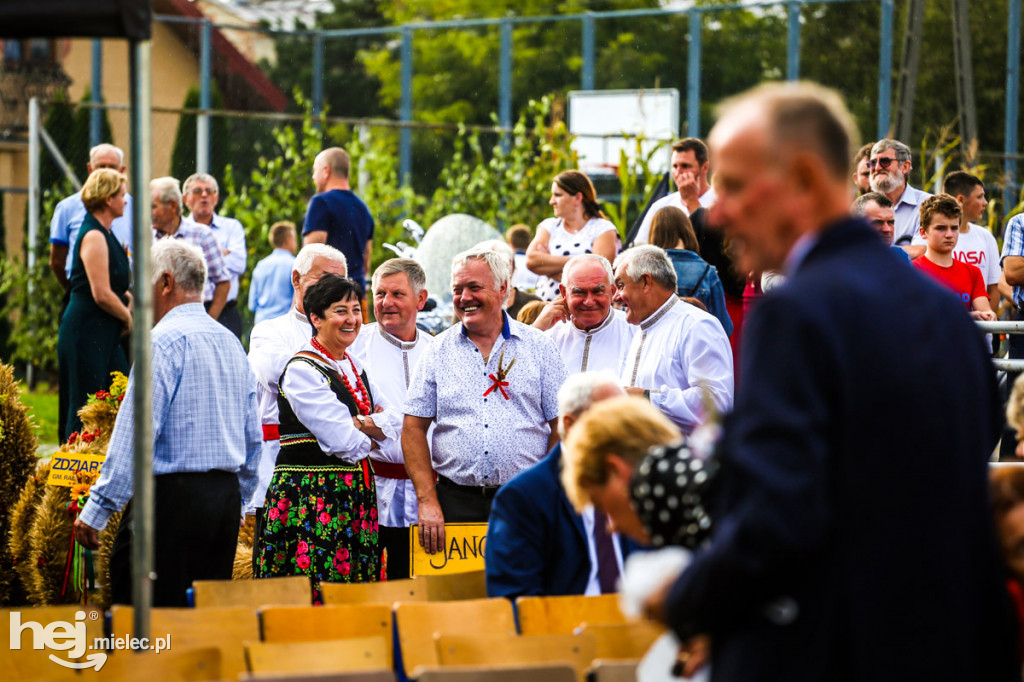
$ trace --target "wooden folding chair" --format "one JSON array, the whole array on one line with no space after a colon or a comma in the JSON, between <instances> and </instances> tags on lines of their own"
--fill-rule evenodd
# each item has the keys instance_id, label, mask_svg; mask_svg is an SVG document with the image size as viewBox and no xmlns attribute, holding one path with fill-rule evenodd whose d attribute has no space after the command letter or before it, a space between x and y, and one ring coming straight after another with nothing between
<instances>
[{"instance_id":1,"label":"wooden folding chair","mask_svg":"<svg viewBox=\"0 0 1024 682\"><path fill-rule=\"evenodd\" d=\"M369 637L384 637L387 642L387 651L390 661L393 617L391 607L380 604L350 604L348 605L268 607L260 610L262 630L262 641L269 643L301 642Z\"/></svg>"},{"instance_id":2,"label":"wooden folding chair","mask_svg":"<svg viewBox=\"0 0 1024 682\"><path fill-rule=\"evenodd\" d=\"M608 662L597 660L589 673L589 679L593 682L635 682L637 678L637 673L638 663L634 662Z\"/></svg>"},{"instance_id":3,"label":"wooden folding chair","mask_svg":"<svg viewBox=\"0 0 1024 682\"><path fill-rule=\"evenodd\" d=\"M455 574L428 576L423 576L415 579L426 582L426 592L429 601L449 601L487 598L485 575L484 571L475 571Z\"/></svg>"},{"instance_id":4,"label":"wooden folding chair","mask_svg":"<svg viewBox=\"0 0 1024 682\"><path fill-rule=\"evenodd\" d=\"M595 624L583 623L579 632L593 636L596 644L596 660L637 661L643 657L654 643L665 631L664 626L648 621L637 621L637 622L613 624Z\"/></svg>"},{"instance_id":5,"label":"wooden folding chair","mask_svg":"<svg viewBox=\"0 0 1024 682\"><path fill-rule=\"evenodd\" d=\"M420 579L404 579L392 581L361 583L321 583L321 590L325 604L367 604L371 603L391 605L398 601L427 601L427 583Z\"/></svg>"},{"instance_id":6,"label":"wooden folding chair","mask_svg":"<svg viewBox=\"0 0 1024 682\"><path fill-rule=\"evenodd\" d=\"M151 610L150 627L150 637L171 636L171 649L214 646L221 650L221 673L225 679L235 679L239 673L246 671L244 642L259 640L259 621L255 610L243 607L212 607L202 609L180 608L155 608ZM115 605L111 610L112 635L120 637L133 635L133 607Z\"/></svg>"},{"instance_id":7,"label":"wooden folding chair","mask_svg":"<svg viewBox=\"0 0 1024 682\"><path fill-rule=\"evenodd\" d=\"M78 678L94 680L98 682L136 682L147 679L162 682L194 682L227 679L227 674L222 674L222 651L215 647L187 648L177 648L158 653L149 651L141 653L129 651L119 651L110 656L106 664L98 673L90 672L82 673L88 676Z\"/></svg>"},{"instance_id":8,"label":"wooden folding chair","mask_svg":"<svg viewBox=\"0 0 1024 682\"><path fill-rule=\"evenodd\" d=\"M312 591L309 577L302 575L246 580L214 580L193 582L195 608L220 607L247 607L254 609L267 605L312 605Z\"/></svg>"},{"instance_id":9,"label":"wooden folding chair","mask_svg":"<svg viewBox=\"0 0 1024 682\"><path fill-rule=\"evenodd\" d=\"M346 673L246 673L239 676L239 682L396 682L395 674L390 671L370 671Z\"/></svg>"},{"instance_id":10,"label":"wooden folding chair","mask_svg":"<svg viewBox=\"0 0 1024 682\"><path fill-rule=\"evenodd\" d=\"M575 634L523 636L511 635L457 635L439 634L435 639L440 666L465 665L520 665L565 664L572 666L577 679L583 682L585 674L595 657L596 643L592 635Z\"/></svg>"},{"instance_id":11,"label":"wooden folding chair","mask_svg":"<svg viewBox=\"0 0 1024 682\"><path fill-rule=\"evenodd\" d=\"M449 634L477 634L483 629L495 634L509 635L516 633L511 603L507 599L496 598L447 602L398 603L395 607L395 613L401 657L407 676L415 678L420 668L439 664L434 638L434 633Z\"/></svg>"},{"instance_id":12,"label":"wooden folding chair","mask_svg":"<svg viewBox=\"0 0 1024 682\"><path fill-rule=\"evenodd\" d=\"M419 676L416 682L578 682L577 672L570 664L559 665L520 665L511 666L499 665L444 667L425 669Z\"/></svg>"},{"instance_id":13,"label":"wooden folding chair","mask_svg":"<svg viewBox=\"0 0 1024 682\"><path fill-rule=\"evenodd\" d=\"M68 652L34 648L34 632L28 622L37 623L42 629L59 620L77 626L76 614L82 611L86 634L86 652L73 662L84 662L89 654L97 653L91 649L97 638L103 637L103 613L94 607L66 606L27 607L0 610L0 664L0 668L4 673L4 678L11 681L44 679L51 680L78 679L78 671L57 664L49 658L50 654L68 662ZM17 611L21 627L18 650L11 648L11 615Z\"/></svg>"},{"instance_id":14,"label":"wooden folding chair","mask_svg":"<svg viewBox=\"0 0 1024 682\"><path fill-rule=\"evenodd\" d=\"M608 594L597 596L564 596L520 597L516 599L520 632L524 635L557 634L570 634L584 622L592 624L613 623L625 623L626 619L619 607L617 594Z\"/></svg>"},{"instance_id":15,"label":"wooden folding chair","mask_svg":"<svg viewBox=\"0 0 1024 682\"><path fill-rule=\"evenodd\" d=\"M390 649L387 636L367 637L298 642L249 642L245 647L247 660L251 673L335 673L373 671L389 671L391 667Z\"/></svg>"}]
</instances>

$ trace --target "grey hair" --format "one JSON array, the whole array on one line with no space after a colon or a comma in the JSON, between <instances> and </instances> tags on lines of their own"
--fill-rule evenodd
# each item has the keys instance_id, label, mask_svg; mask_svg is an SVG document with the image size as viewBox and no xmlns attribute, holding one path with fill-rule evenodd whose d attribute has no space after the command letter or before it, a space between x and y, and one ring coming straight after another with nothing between
<instances>
[{"instance_id":1,"label":"grey hair","mask_svg":"<svg viewBox=\"0 0 1024 682\"><path fill-rule=\"evenodd\" d=\"M852 214L856 216L865 216L867 204L871 203L875 203L881 208L892 208L893 204L887 196L878 192L869 192L860 196L854 200L851 209Z\"/></svg>"},{"instance_id":2,"label":"grey hair","mask_svg":"<svg viewBox=\"0 0 1024 682\"><path fill-rule=\"evenodd\" d=\"M172 203L176 205L178 210L179 216L182 212L182 195L177 178L169 177L154 178L150 183L150 190L157 193L157 199L164 203Z\"/></svg>"},{"instance_id":3,"label":"grey hair","mask_svg":"<svg viewBox=\"0 0 1024 682\"><path fill-rule=\"evenodd\" d=\"M90 164L94 163L96 156L106 152L112 152L116 154L119 166L124 166L124 153L122 149L114 145L107 143L101 143L91 148L89 152L89 162Z\"/></svg>"},{"instance_id":4,"label":"grey hair","mask_svg":"<svg viewBox=\"0 0 1024 682\"><path fill-rule=\"evenodd\" d=\"M513 248L505 241L497 239L490 239L479 243L473 248L488 248L502 255L506 256L512 265L514 271L515 253Z\"/></svg>"},{"instance_id":5,"label":"grey hair","mask_svg":"<svg viewBox=\"0 0 1024 682\"><path fill-rule=\"evenodd\" d=\"M567 261L563 267L561 280L568 290L572 270L584 263L591 262L597 263L601 265L606 273L609 283L614 282L614 276L611 264L603 255L592 253L575 255Z\"/></svg>"},{"instance_id":6,"label":"grey hair","mask_svg":"<svg viewBox=\"0 0 1024 682\"><path fill-rule=\"evenodd\" d=\"M372 289L375 291L381 278L387 276L405 273L416 297L426 287L426 275L422 267L417 261L407 258L393 258L384 262L374 270L371 283Z\"/></svg>"},{"instance_id":7,"label":"grey hair","mask_svg":"<svg viewBox=\"0 0 1024 682\"><path fill-rule=\"evenodd\" d=\"M293 271L298 273L301 276L308 274L316 257L322 257L332 261L340 262L347 276L347 259L341 251L329 245L321 243L313 243L305 246L299 251L293 264Z\"/></svg>"},{"instance_id":8,"label":"grey hair","mask_svg":"<svg viewBox=\"0 0 1024 682\"><path fill-rule=\"evenodd\" d=\"M183 193L188 194L193 184L197 182L202 182L212 184L214 188L215 192L219 194L219 186L215 178L211 175L207 173L196 173L187 177L183 184Z\"/></svg>"},{"instance_id":9,"label":"grey hair","mask_svg":"<svg viewBox=\"0 0 1024 682\"><path fill-rule=\"evenodd\" d=\"M638 281L644 274L650 276L653 281L665 288L675 291L677 287L677 277L673 264L663 249L652 245L640 245L628 249L617 256L614 263L615 271L624 266L625 274L634 281Z\"/></svg>"},{"instance_id":10,"label":"grey hair","mask_svg":"<svg viewBox=\"0 0 1024 682\"><path fill-rule=\"evenodd\" d=\"M593 395L600 386L621 386L621 382L615 374L608 370L600 370L598 371L587 371L571 375L565 381L557 393L558 415L564 415L577 416L593 405Z\"/></svg>"},{"instance_id":11,"label":"grey hair","mask_svg":"<svg viewBox=\"0 0 1024 682\"><path fill-rule=\"evenodd\" d=\"M880 140L874 144L871 150L871 156L874 156L886 150L891 149L895 150L897 160L901 162L912 160L912 153L910 148L905 144L897 140L887 138Z\"/></svg>"},{"instance_id":12,"label":"grey hair","mask_svg":"<svg viewBox=\"0 0 1024 682\"><path fill-rule=\"evenodd\" d=\"M202 294L207 276L207 263L202 250L197 246L178 239L162 239L155 242L151 249L152 272L152 284L156 284L163 273L168 272L172 275L177 287L190 294Z\"/></svg>"},{"instance_id":13,"label":"grey hair","mask_svg":"<svg viewBox=\"0 0 1024 682\"><path fill-rule=\"evenodd\" d=\"M485 262L490 270L494 281L494 289L500 291L501 287L509 282L511 275L511 262L504 254L485 246L479 244L456 255L453 260L452 267L452 275L456 268L464 265L470 260L480 260Z\"/></svg>"}]
</instances>

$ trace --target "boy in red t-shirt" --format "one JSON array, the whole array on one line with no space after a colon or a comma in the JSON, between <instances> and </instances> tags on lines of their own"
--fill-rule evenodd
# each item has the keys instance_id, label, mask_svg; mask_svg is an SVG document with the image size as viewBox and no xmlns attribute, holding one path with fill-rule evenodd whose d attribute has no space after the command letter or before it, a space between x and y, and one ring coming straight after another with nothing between
<instances>
[{"instance_id":1,"label":"boy in red t-shirt","mask_svg":"<svg viewBox=\"0 0 1024 682\"><path fill-rule=\"evenodd\" d=\"M926 243L925 254L914 260L913 264L956 293L975 319L991 321L996 319L989 300L981 271L977 266L956 260L952 254L959 237L961 208L956 199L946 194L939 194L926 199L920 206L920 232Z\"/></svg>"}]
</instances>

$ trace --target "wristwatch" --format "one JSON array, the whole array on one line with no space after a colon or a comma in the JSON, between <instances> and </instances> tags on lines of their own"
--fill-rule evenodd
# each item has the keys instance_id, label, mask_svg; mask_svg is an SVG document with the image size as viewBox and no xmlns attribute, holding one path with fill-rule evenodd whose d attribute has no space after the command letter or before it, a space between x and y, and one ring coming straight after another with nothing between
<instances>
[{"instance_id":1,"label":"wristwatch","mask_svg":"<svg viewBox=\"0 0 1024 682\"><path fill-rule=\"evenodd\" d=\"M363 415L357 415L356 418L359 423L359 429L361 432L364 430L366 421L366 417Z\"/></svg>"}]
</instances>

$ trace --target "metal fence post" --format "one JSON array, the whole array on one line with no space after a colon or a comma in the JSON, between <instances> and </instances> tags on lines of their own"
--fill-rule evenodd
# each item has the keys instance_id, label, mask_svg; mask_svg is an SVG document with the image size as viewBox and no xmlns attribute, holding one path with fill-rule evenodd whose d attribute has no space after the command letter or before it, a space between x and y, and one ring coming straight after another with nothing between
<instances>
[{"instance_id":1,"label":"metal fence post","mask_svg":"<svg viewBox=\"0 0 1024 682\"><path fill-rule=\"evenodd\" d=\"M581 89L586 90L593 90L595 86L594 64L595 60L595 20L592 12L588 12L583 15L582 22L582 60Z\"/></svg>"},{"instance_id":2,"label":"metal fence post","mask_svg":"<svg viewBox=\"0 0 1024 682\"><path fill-rule=\"evenodd\" d=\"M324 40L322 32L319 32L314 35L313 42L313 69L312 100L311 104L313 120L313 125L319 127L320 124L319 119L323 112L324 87L323 83L324 61Z\"/></svg>"},{"instance_id":3,"label":"metal fence post","mask_svg":"<svg viewBox=\"0 0 1024 682\"><path fill-rule=\"evenodd\" d=\"M1021 0L1010 0L1009 5L1008 26L1005 127L1005 147L1004 216L1017 204L1017 161L1014 157L1018 152L1019 96L1020 88L1021 32Z\"/></svg>"},{"instance_id":4,"label":"metal fence post","mask_svg":"<svg viewBox=\"0 0 1024 682\"><path fill-rule=\"evenodd\" d=\"M505 19L501 22L500 33L499 91L499 124L502 128L509 129L512 125L512 56L513 28L511 20ZM504 132L501 136L501 147L504 152L508 151L510 143L510 133Z\"/></svg>"},{"instance_id":5,"label":"metal fence post","mask_svg":"<svg viewBox=\"0 0 1024 682\"><path fill-rule=\"evenodd\" d=\"M211 66L212 22L204 19L201 24L200 57L200 99L199 104L200 112L196 120L196 173L207 173L210 165L210 131L209 110L211 106Z\"/></svg>"},{"instance_id":6,"label":"metal fence post","mask_svg":"<svg viewBox=\"0 0 1024 682\"><path fill-rule=\"evenodd\" d=\"M797 0L789 0L787 9L788 13L787 46L787 80L794 81L799 79L800 65L800 2Z\"/></svg>"},{"instance_id":7,"label":"metal fence post","mask_svg":"<svg viewBox=\"0 0 1024 682\"><path fill-rule=\"evenodd\" d=\"M27 264L29 271L33 269L36 261L35 252L37 245L40 202L40 112L39 103L37 97L32 97L29 101L28 113L29 119L28 161L29 171L28 187ZM30 361L26 368L26 383L30 388L34 386L34 367ZM34 302L32 278L28 280L29 306Z\"/></svg>"},{"instance_id":8,"label":"metal fence post","mask_svg":"<svg viewBox=\"0 0 1024 682\"><path fill-rule=\"evenodd\" d=\"M404 28L402 32L401 51L401 91L400 120L404 124L400 132L400 177L403 185L411 184L412 148L411 129L408 124L412 122L412 102L413 48L413 33L411 28Z\"/></svg>"},{"instance_id":9,"label":"metal fence post","mask_svg":"<svg viewBox=\"0 0 1024 682\"><path fill-rule=\"evenodd\" d=\"M701 44L702 28L702 13L696 9L691 9L689 13L689 39L687 89L687 137L700 137L700 118L701 68L702 48Z\"/></svg>"},{"instance_id":10,"label":"metal fence post","mask_svg":"<svg viewBox=\"0 0 1024 682\"><path fill-rule=\"evenodd\" d=\"M134 610L134 635L140 638L149 637L154 555L154 519L153 515L155 486L152 467L152 384L150 331L153 319L151 286L136 286L133 308L134 327L131 339L134 364L132 370L134 378L134 490L133 497L132 594ZM149 226L148 197L151 162L151 42L147 41L132 42L130 49L131 106L131 171L132 185L136 193L132 216L134 281L141 284L149 282L151 233Z\"/></svg>"},{"instance_id":11,"label":"metal fence post","mask_svg":"<svg viewBox=\"0 0 1024 682\"><path fill-rule=\"evenodd\" d=\"M881 0L879 71L878 106L877 139L883 139L888 137L891 123L891 115L893 43L894 0Z\"/></svg>"},{"instance_id":12,"label":"metal fence post","mask_svg":"<svg viewBox=\"0 0 1024 682\"><path fill-rule=\"evenodd\" d=\"M102 39L93 39L92 44L92 73L90 91L90 100L96 106L90 110L90 148L102 143L102 110L98 106L102 100Z\"/></svg>"}]
</instances>

